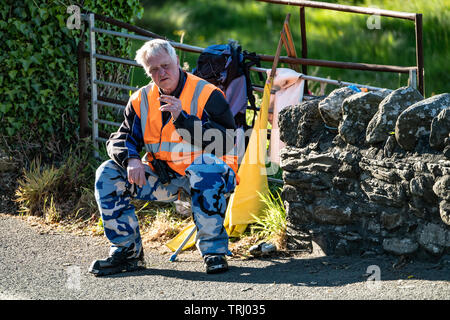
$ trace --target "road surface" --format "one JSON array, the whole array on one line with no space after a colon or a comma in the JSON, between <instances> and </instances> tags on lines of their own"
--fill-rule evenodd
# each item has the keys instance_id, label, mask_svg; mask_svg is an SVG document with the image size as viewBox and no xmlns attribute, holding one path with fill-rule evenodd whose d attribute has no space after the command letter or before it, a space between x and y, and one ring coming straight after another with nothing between
<instances>
[{"instance_id":1,"label":"road surface","mask_svg":"<svg viewBox=\"0 0 450 320\"><path fill-rule=\"evenodd\" d=\"M338 300L421 299L444 300L450 298L450 256L445 256L438 262L409 262L399 269L392 267L399 259L391 256L381 256L365 258L353 257L295 256L251 259L239 257L229 257L230 270L224 274L208 275L204 272L201 258L195 250L181 253L176 262L169 262L170 253L163 253L154 249L144 251L148 269L143 271L96 278L86 271L93 260L106 257L109 245L104 237L94 236L81 236L60 232L43 233L22 219L10 215L0 214L0 300L33 300L183 300L188 307L195 300Z\"/></svg>"}]
</instances>

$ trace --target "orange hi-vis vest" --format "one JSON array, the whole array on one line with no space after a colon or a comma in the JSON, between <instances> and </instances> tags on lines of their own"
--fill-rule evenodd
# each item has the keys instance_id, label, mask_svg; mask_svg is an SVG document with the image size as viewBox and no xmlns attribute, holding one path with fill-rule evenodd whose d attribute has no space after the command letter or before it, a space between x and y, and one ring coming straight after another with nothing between
<instances>
[{"instance_id":1,"label":"orange hi-vis vest","mask_svg":"<svg viewBox=\"0 0 450 320\"><path fill-rule=\"evenodd\" d=\"M179 135L172 121L168 121L163 127L162 118L162 111L160 111L159 90L156 84L151 83L138 91L132 96L131 101L133 107L137 115L141 120L141 124L145 146L147 151L144 160L148 165L153 158L152 152L156 158L163 160L175 171L184 176L186 168L193 163L196 158L203 153L202 149L187 142ZM181 100L182 108L187 114L194 115L201 119L205 105L209 98L212 92L218 88L204 80L187 72L186 80L183 89L179 98ZM237 181L238 158L235 153L230 153L218 158L220 158L232 168L236 175ZM200 127L198 134L202 135L202 131ZM232 152L236 152L234 148Z\"/></svg>"}]
</instances>

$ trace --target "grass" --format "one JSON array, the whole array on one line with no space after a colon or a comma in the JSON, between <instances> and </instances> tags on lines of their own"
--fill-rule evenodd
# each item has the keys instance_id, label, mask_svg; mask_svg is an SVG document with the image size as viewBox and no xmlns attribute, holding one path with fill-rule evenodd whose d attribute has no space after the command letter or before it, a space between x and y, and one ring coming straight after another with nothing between
<instances>
[{"instance_id":1,"label":"grass","mask_svg":"<svg viewBox=\"0 0 450 320\"><path fill-rule=\"evenodd\" d=\"M174 237L188 224L193 221L191 217L183 217L176 212L174 204L170 203L166 203L148 202L140 200L132 200L136 208L136 214L138 217L145 240L152 242L165 243Z\"/></svg>"},{"instance_id":2,"label":"grass","mask_svg":"<svg viewBox=\"0 0 450 320\"><path fill-rule=\"evenodd\" d=\"M23 215L30 215L43 217L48 222L59 222L66 219L74 220L90 218L97 210L93 194L89 187L93 180L95 171L98 164L92 157L92 148L90 139L80 141L77 147L66 152L59 163L47 164L43 164L40 157L33 159L28 165L24 164L22 175L18 180L18 186L15 193L15 200L18 205L18 212Z\"/></svg>"},{"instance_id":3,"label":"grass","mask_svg":"<svg viewBox=\"0 0 450 320\"><path fill-rule=\"evenodd\" d=\"M301 53L298 7L272 4L251 0L189 0L157 1L142 1L145 9L143 18L135 24L171 39L179 41L181 33L184 33L183 43L204 47L212 44L225 43L230 39L236 39L246 50L273 55L277 44L280 30L287 13L291 14L290 24L297 53ZM308 57L317 59L408 66L415 66L415 47L414 22L386 17L380 17L380 29L367 29L367 16L363 15L306 8L306 23L308 43ZM368 0L346 1L329 1L332 2L368 7L371 6L390 10L423 13L423 31L426 96L447 92L450 78L450 66L447 61L450 47L450 0L413 0L409 1L393 0ZM389 88L396 88L407 84L407 75L401 74L312 67L308 67L308 74L335 79ZM187 62L192 69L196 64L197 54L182 53L181 62ZM317 92L319 87L318 83L311 83L313 92ZM333 85L326 87L327 93L334 89ZM282 54L287 54L283 49Z\"/></svg>"},{"instance_id":4,"label":"grass","mask_svg":"<svg viewBox=\"0 0 450 320\"><path fill-rule=\"evenodd\" d=\"M265 241L271 242L276 245L279 250L285 250L286 234L286 212L280 192L282 190L278 189L277 191L270 191L266 194L259 194L266 207L261 216L254 216L255 222L251 227L251 233L255 235L259 238Z\"/></svg>"},{"instance_id":5,"label":"grass","mask_svg":"<svg viewBox=\"0 0 450 320\"><path fill-rule=\"evenodd\" d=\"M45 168L41 171L41 160L38 158L32 162L29 170L24 170L24 177L18 181L19 186L16 192L17 202L20 203L19 212L23 214L44 215L44 213L42 209L47 202L53 190L57 184L59 173L53 166Z\"/></svg>"}]
</instances>

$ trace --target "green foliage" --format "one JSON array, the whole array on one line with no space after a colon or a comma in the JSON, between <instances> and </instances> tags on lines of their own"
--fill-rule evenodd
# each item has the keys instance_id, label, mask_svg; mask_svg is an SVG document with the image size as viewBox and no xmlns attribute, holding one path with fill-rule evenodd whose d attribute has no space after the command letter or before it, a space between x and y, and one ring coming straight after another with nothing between
<instances>
[{"instance_id":1,"label":"green foliage","mask_svg":"<svg viewBox=\"0 0 450 320\"><path fill-rule=\"evenodd\" d=\"M78 104L77 45L81 38L81 30L67 29L66 22L72 14L67 12L67 7L74 2L66 0L51 1L33 0L12 1L6 0L6 4L2 4L0 11L0 57L2 63L0 69L0 86L2 90L0 97L0 135L7 138L10 145L17 141L19 136L24 143L32 141L37 146L32 150L52 159L55 149L50 146L58 145L58 151L77 142L79 126L78 117ZM141 16L142 10L138 0L118 1L102 1L86 0L81 8L82 12L90 11L99 13L127 22ZM98 36L98 46L110 54L125 57L130 54L130 47L125 39L116 40L106 36ZM128 77L128 73L123 69L99 63L98 69L104 70L99 74L106 76L105 81L115 77Z\"/></svg>"},{"instance_id":2,"label":"green foliage","mask_svg":"<svg viewBox=\"0 0 450 320\"><path fill-rule=\"evenodd\" d=\"M283 243L285 238L286 224L286 212L280 192L280 188L279 190L273 192L271 191L266 194L258 194L265 205L265 208L261 216L254 216L255 222L252 226L252 232L265 240L275 242L279 248L283 248Z\"/></svg>"},{"instance_id":3,"label":"green foliage","mask_svg":"<svg viewBox=\"0 0 450 320\"><path fill-rule=\"evenodd\" d=\"M58 165L43 165L39 156L32 161L29 168L23 170L23 177L18 180L18 187L16 191L16 200L19 205L19 213L30 215L42 216L47 220L54 222L60 219L70 217L85 217L96 213L97 210L92 192L85 187L87 183L91 184L94 179L95 171L99 164L92 156L92 144L90 140L82 140L74 149L70 149L65 153L63 161Z\"/></svg>"},{"instance_id":4,"label":"green foliage","mask_svg":"<svg viewBox=\"0 0 450 320\"><path fill-rule=\"evenodd\" d=\"M203 47L214 44L227 42L231 38L236 40L247 50L274 56L279 38L279 33L287 13L291 14L290 25L297 54L301 53L301 41L299 23L299 7L274 4L252 0L191 0L155 1L142 1L146 12L138 25L172 39L178 40L177 33L181 30L185 31L184 42L190 44ZM352 62L407 66L416 65L414 22L410 21L385 17L380 18L381 29L368 29L367 24L368 15L364 15L309 8L305 8L308 49L308 58ZM449 91L450 65L447 60L450 49L450 1L430 0L413 0L409 1L397 0L328 0L330 2L368 7L373 6L383 9L419 13L423 14L423 33L426 97ZM408 75L388 73L313 67L309 65L308 74L318 76L394 89L407 83ZM186 54L182 61L187 61L191 68L195 67L198 55ZM313 92L318 93L320 87L319 83L309 82ZM336 87L329 85L325 89L327 94ZM282 55L287 55L283 48ZM263 63L267 68L270 64Z\"/></svg>"}]
</instances>

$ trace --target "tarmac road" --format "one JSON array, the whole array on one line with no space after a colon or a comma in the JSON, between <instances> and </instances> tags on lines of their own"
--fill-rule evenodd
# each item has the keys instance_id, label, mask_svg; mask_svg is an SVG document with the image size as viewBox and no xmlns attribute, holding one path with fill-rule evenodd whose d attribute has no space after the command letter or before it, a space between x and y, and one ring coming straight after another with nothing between
<instances>
[{"instance_id":1,"label":"tarmac road","mask_svg":"<svg viewBox=\"0 0 450 320\"><path fill-rule=\"evenodd\" d=\"M399 260L391 255L366 258L354 257L325 257L305 256L247 259L229 257L230 270L224 274L206 275L200 256L196 251L184 252L179 255L177 262L169 262L170 253L162 254L155 249L145 251L147 266L145 271L96 278L86 271L93 260L106 257L109 245L104 237L78 236L66 233L41 234L22 219L0 213L0 299L29 300L142 300L186 300L186 305L191 305L191 300L294 300L327 299L339 300L418 299L447 300L450 296L450 256L445 256L438 262L410 262L398 269L392 267ZM378 281L368 281L368 279L381 279Z\"/></svg>"}]
</instances>

